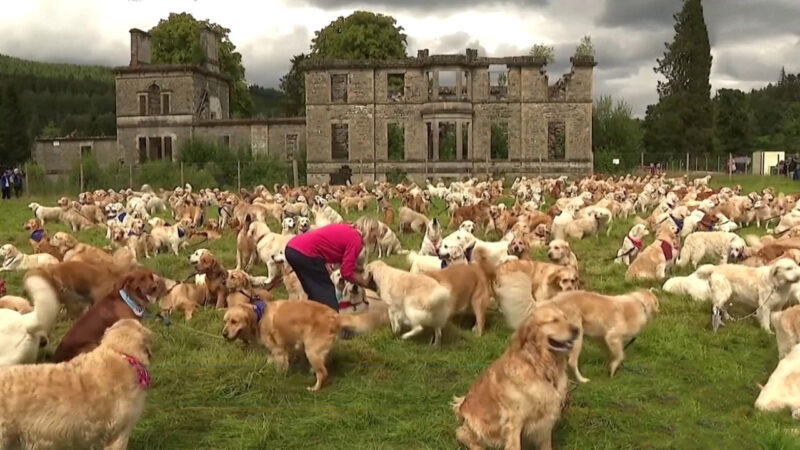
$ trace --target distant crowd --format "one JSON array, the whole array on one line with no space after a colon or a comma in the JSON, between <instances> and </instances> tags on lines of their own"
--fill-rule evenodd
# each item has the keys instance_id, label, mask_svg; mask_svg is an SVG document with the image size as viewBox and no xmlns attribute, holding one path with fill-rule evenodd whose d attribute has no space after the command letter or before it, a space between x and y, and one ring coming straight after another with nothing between
<instances>
[{"instance_id":1,"label":"distant crowd","mask_svg":"<svg viewBox=\"0 0 800 450\"><path fill-rule=\"evenodd\" d=\"M22 196L25 173L18 168L12 169L5 168L0 170L0 188L2 188L2 200L11 199L12 188L15 196L18 197Z\"/></svg>"}]
</instances>

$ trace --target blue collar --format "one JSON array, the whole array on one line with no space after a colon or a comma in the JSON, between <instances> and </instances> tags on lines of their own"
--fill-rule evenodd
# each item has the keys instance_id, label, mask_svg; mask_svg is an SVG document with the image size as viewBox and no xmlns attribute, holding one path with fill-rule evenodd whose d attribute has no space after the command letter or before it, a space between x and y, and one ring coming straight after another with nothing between
<instances>
[{"instance_id":1,"label":"blue collar","mask_svg":"<svg viewBox=\"0 0 800 450\"><path fill-rule=\"evenodd\" d=\"M117 216L117 220L120 222L124 222L125 218L126 218L127 214L126 212L122 212Z\"/></svg>"},{"instance_id":2,"label":"blue collar","mask_svg":"<svg viewBox=\"0 0 800 450\"><path fill-rule=\"evenodd\" d=\"M670 215L670 217L673 221L678 229L678 231L681 231L683 227L684 221L684 220L673 217L675 216Z\"/></svg>"},{"instance_id":3,"label":"blue collar","mask_svg":"<svg viewBox=\"0 0 800 450\"><path fill-rule=\"evenodd\" d=\"M144 308L137 303L123 290L118 290L119 294L128 307L131 309L135 316L142 318L144 314Z\"/></svg>"},{"instance_id":4,"label":"blue collar","mask_svg":"<svg viewBox=\"0 0 800 450\"><path fill-rule=\"evenodd\" d=\"M45 233L45 229L38 229L31 233L30 238L32 240L37 243L41 241Z\"/></svg>"},{"instance_id":5,"label":"blue collar","mask_svg":"<svg viewBox=\"0 0 800 450\"><path fill-rule=\"evenodd\" d=\"M263 301L256 301L256 302L252 304L255 314L256 312L257 322L260 322L263 316L265 308L266 308L266 303Z\"/></svg>"}]
</instances>

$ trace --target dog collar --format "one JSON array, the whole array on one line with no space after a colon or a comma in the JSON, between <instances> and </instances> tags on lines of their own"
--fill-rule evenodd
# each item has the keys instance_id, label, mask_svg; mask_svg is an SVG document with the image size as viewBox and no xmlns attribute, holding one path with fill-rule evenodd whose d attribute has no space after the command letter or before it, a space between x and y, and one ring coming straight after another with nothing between
<instances>
[{"instance_id":1,"label":"dog collar","mask_svg":"<svg viewBox=\"0 0 800 450\"><path fill-rule=\"evenodd\" d=\"M663 240L660 240L661 244L660 245L665 257L667 261L671 261L673 256L673 248L672 244L667 241Z\"/></svg>"},{"instance_id":2,"label":"dog collar","mask_svg":"<svg viewBox=\"0 0 800 450\"><path fill-rule=\"evenodd\" d=\"M257 322L260 322L263 316L265 308L266 308L266 303L263 301L259 300L252 304L254 311L256 314Z\"/></svg>"},{"instance_id":3,"label":"dog collar","mask_svg":"<svg viewBox=\"0 0 800 450\"><path fill-rule=\"evenodd\" d=\"M127 214L126 212L122 212L117 216L117 220L120 222L124 222L125 218L126 218Z\"/></svg>"},{"instance_id":4,"label":"dog collar","mask_svg":"<svg viewBox=\"0 0 800 450\"><path fill-rule=\"evenodd\" d=\"M30 239L35 242L40 242L43 237L45 233L45 229L40 229L33 231L30 236Z\"/></svg>"},{"instance_id":5,"label":"dog collar","mask_svg":"<svg viewBox=\"0 0 800 450\"><path fill-rule=\"evenodd\" d=\"M635 239L628 234L627 233L626 237L634 246L636 249L641 250L643 246L643 244L642 240L639 240Z\"/></svg>"},{"instance_id":6,"label":"dog collar","mask_svg":"<svg viewBox=\"0 0 800 450\"><path fill-rule=\"evenodd\" d=\"M144 308L133 300L124 290L119 290L119 295L134 314L136 316L140 318L144 316Z\"/></svg>"},{"instance_id":7,"label":"dog collar","mask_svg":"<svg viewBox=\"0 0 800 450\"><path fill-rule=\"evenodd\" d=\"M139 360L132 356L125 354L121 355L126 359L129 364L133 367L136 372L139 386L143 390L148 388L151 383L151 377L147 369Z\"/></svg>"},{"instance_id":8,"label":"dog collar","mask_svg":"<svg viewBox=\"0 0 800 450\"><path fill-rule=\"evenodd\" d=\"M675 224L678 229L679 233L682 230L684 222L684 220L675 218L674 216L670 215L670 217Z\"/></svg>"},{"instance_id":9,"label":"dog collar","mask_svg":"<svg viewBox=\"0 0 800 450\"><path fill-rule=\"evenodd\" d=\"M349 308L353 308L354 312L357 308L362 303L354 303L347 301L340 301L338 304L340 310Z\"/></svg>"}]
</instances>

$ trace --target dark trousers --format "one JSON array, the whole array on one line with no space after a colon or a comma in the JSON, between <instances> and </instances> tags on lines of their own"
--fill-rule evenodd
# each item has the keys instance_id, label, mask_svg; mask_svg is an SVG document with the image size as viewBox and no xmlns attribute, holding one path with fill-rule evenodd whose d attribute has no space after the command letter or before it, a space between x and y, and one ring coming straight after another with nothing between
<instances>
[{"instance_id":1,"label":"dark trousers","mask_svg":"<svg viewBox=\"0 0 800 450\"><path fill-rule=\"evenodd\" d=\"M20 185L15 185L14 189L15 195L18 199L21 195L23 190L23 187Z\"/></svg>"},{"instance_id":2,"label":"dark trousers","mask_svg":"<svg viewBox=\"0 0 800 450\"><path fill-rule=\"evenodd\" d=\"M288 246L285 250L285 257L288 264L292 267L309 299L326 305L338 312L339 307L335 289L324 262L321 258L311 258Z\"/></svg>"},{"instance_id":3,"label":"dark trousers","mask_svg":"<svg viewBox=\"0 0 800 450\"><path fill-rule=\"evenodd\" d=\"M9 187L3 187L2 190L2 199L10 199L11 197L11 188Z\"/></svg>"}]
</instances>

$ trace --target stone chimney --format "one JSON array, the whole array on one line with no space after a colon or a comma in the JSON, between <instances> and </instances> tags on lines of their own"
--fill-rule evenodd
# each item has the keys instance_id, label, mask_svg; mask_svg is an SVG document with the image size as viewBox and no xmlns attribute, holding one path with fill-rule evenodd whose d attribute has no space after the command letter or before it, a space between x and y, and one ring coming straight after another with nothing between
<instances>
[{"instance_id":1,"label":"stone chimney","mask_svg":"<svg viewBox=\"0 0 800 450\"><path fill-rule=\"evenodd\" d=\"M204 58L203 59L203 68L211 72L218 73L220 72L219 56L218 50L220 38L218 34L209 27L204 27L201 31L201 45L203 49Z\"/></svg>"},{"instance_id":2,"label":"stone chimney","mask_svg":"<svg viewBox=\"0 0 800 450\"><path fill-rule=\"evenodd\" d=\"M131 38L131 53L130 66L132 67L146 65L150 64L152 52L151 47L151 36L146 32L136 28L134 28L129 30Z\"/></svg>"},{"instance_id":3,"label":"stone chimney","mask_svg":"<svg viewBox=\"0 0 800 450\"><path fill-rule=\"evenodd\" d=\"M429 57L429 50L427 49L421 49L419 50L418 51L417 58L425 58Z\"/></svg>"},{"instance_id":4,"label":"stone chimney","mask_svg":"<svg viewBox=\"0 0 800 450\"><path fill-rule=\"evenodd\" d=\"M472 60L477 59L478 57L478 50L476 49L466 48L466 53L467 59Z\"/></svg>"}]
</instances>

